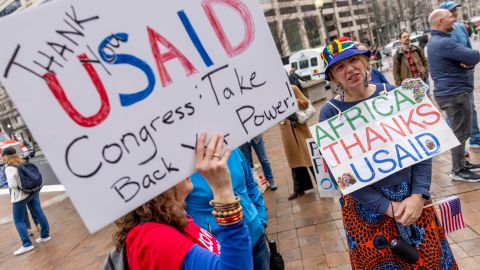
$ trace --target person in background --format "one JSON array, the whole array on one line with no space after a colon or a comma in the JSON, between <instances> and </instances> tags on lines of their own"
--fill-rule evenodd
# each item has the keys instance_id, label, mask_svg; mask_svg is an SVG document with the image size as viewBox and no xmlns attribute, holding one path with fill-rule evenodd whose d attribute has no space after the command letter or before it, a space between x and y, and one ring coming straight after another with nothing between
<instances>
[{"instance_id":1,"label":"person in background","mask_svg":"<svg viewBox=\"0 0 480 270\"><path fill-rule=\"evenodd\" d=\"M472 91L470 97L471 99L472 115L471 119L472 125L471 135L469 141L470 148L480 149L480 130L478 124L478 119L475 104L474 91ZM466 47L471 49L472 47L467 29L461 22L456 21L454 24L453 30L449 33L451 38L460 44ZM447 9L457 21L458 15L457 8L463 5L458 4L453 1L445 1L447 2L442 2L439 6L440 9ZM474 68L466 68L464 73L469 73L470 77L474 78Z\"/></svg>"},{"instance_id":2,"label":"person in background","mask_svg":"<svg viewBox=\"0 0 480 270\"><path fill-rule=\"evenodd\" d=\"M399 37L401 46L396 52L393 57L393 75L396 86L400 86L403 80L410 78L421 78L428 86L429 70L428 61L424 54L424 50L415 45L410 44L410 34L406 31L402 31Z\"/></svg>"},{"instance_id":3,"label":"person in background","mask_svg":"<svg viewBox=\"0 0 480 270\"><path fill-rule=\"evenodd\" d=\"M374 44L371 48L371 58L369 59L376 61L373 63L374 67L378 69L382 67L382 56L381 52L376 44ZM368 45L364 43L360 43L360 44L364 44L366 48L370 47Z\"/></svg>"},{"instance_id":4,"label":"person in background","mask_svg":"<svg viewBox=\"0 0 480 270\"><path fill-rule=\"evenodd\" d=\"M351 268L360 270L375 269L458 269L444 232L435 211L434 207L423 208L425 204L429 202L432 171L432 159L427 159L390 175L379 181L351 193L340 198L344 228L350 256ZM392 85L368 83L367 75L368 59L371 53L366 50L359 50L349 38L339 38L326 46L321 56L325 64L325 78L337 86L337 95L325 104L321 109L319 121L321 122L331 118L366 100L376 97L396 87ZM418 250L419 258L415 264L409 264L393 252L388 246L390 240L394 237L400 237L408 244L414 245Z\"/></svg>"},{"instance_id":5,"label":"person in background","mask_svg":"<svg viewBox=\"0 0 480 270\"><path fill-rule=\"evenodd\" d=\"M480 171L480 164L474 164L465 160L465 145L466 141L471 135L472 114L471 95L474 89L474 82L473 73L469 70L480 61L480 53L460 44L451 38L449 33L453 30L455 19L449 10L443 9L437 9L432 12L429 17L429 21L432 31L432 36L428 45L428 55L430 63L430 67L435 85L434 97L440 108L445 111L450 121L451 127L455 135L460 142L460 145L451 149L452 169L450 176L452 180L474 182L480 182L480 176L474 172Z\"/></svg>"},{"instance_id":6,"label":"person in background","mask_svg":"<svg viewBox=\"0 0 480 270\"><path fill-rule=\"evenodd\" d=\"M36 239L36 243L42 243L51 240L49 229L49 224L40 204L39 191L29 194L22 192L20 188L21 187L20 178L17 167L23 164L24 162L13 147L6 147L2 153L2 159L5 165L5 172L7 179L11 197L11 201L13 205L13 217L15 225L22 242L22 246L15 251L13 255L19 255L30 251L34 249L28 233L26 224L27 206L37 218L41 228L40 237Z\"/></svg>"},{"instance_id":7,"label":"person in background","mask_svg":"<svg viewBox=\"0 0 480 270\"><path fill-rule=\"evenodd\" d=\"M315 176L309 153L307 148L306 141L307 138L311 138L312 136L306 123L300 124L297 120L294 113L293 115L281 122L280 123L280 132L284 149L291 172L293 180L293 192L287 199L292 200L304 195L305 191L312 189L313 187L312 181L308 169L309 168L313 176ZM299 109L306 109L308 106L308 100L297 86L291 85L293 91L296 98Z\"/></svg>"},{"instance_id":8,"label":"person in background","mask_svg":"<svg viewBox=\"0 0 480 270\"><path fill-rule=\"evenodd\" d=\"M8 188L8 184L5 172L5 166L2 161L1 163L0 161L0 188Z\"/></svg>"},{"instance_id":9,"label":"person in background","mask_svg":"<svg viewBox=\"0 0 480 270\"><path fill-rule=\"evenodd\" d=\"M251 149L253 148L255 152L262 167L265 177L269 184L269 189L273 191L277 189L277 186L274 180L273 173L266 153L264 144L263 135L261 134L249 141L245 143L239 147L243 154L246 158L252 170L254 166Z\"/></svg>"},{"instance_id":10,"label":"person in background","mask_svg":"<svg viewBox=\"0 0 480 270\"><path fill-rule=\"evenodd\" d=\"M389 84L388 80L385 77L378 69L374 68L370 65L368 67L369 78L369 82L373 83L382 84L382 83ZM357 44L357 48L361 50L369 50L366 44L362 43L358 43L360 44ZM369 61L371 59L370 57Z\"/></svg>"},{"instance_id":11,"label":"person in background","mask_svg":"<svg viewBox=\"0 0 480 270\"><path fill-rule=\"evenodd\" d=\"M240 199L241 204L245 218L245 224L247 225L251 242L250 251L253 256L253 264L255 270L268 270L270 266L268 246L264 236L267 223L267 212L262 195L254 178L250 165L240 150L237 148L232 151L227 162L228 169L231 175L233 191ZM211 214L213 209L210 203L215 195L204 176L200 173L195 173L190 177L194 187L186 199L186 211L200 227L214 235L220 242L224 241L224 235L220 234L221 227L215 222L215 218Z\"/></svg>"},{"instance_id":12,"label":"person in background","mask_svg":"<svg viewBox=\"0 0 480 270\"><path fill-rule=\"evenodd\" d=\"M0 162L0 188L8 188L8 184L7 179L5 172L5 166L4 164ZM29 236L33 236L34 234L31 228L31 226L28 215L28 210L25 213L25 225L26 225ZM35 224L35 226L38 232L40 232L40 226L38 222L38 219L34 215L31 209L30 208L30 213ZM27 204L27 209L28 209L28 205Z\"/></svg>"},{"instance_id":13,"label":"person in background","mask_svg":"<svg viewBox=\"0 0 480 270\"><path fill-rule=\"evenodd\" d=\"M189 177L173 187L114 222L117 228L114 234L114 242L117 250L125 249L129 269L134 270L155 269L178 270L202 270L253 269L252 256L250 248L251 245L246 224L249 220L244 218L245 211L240 205L242 199L235 196L232 188L231 175L226 164L230 154L230 150L223 151L223 135L217 134L213 135L205 150L207 135L203 133L198 136L195 158L195 168L204 178L213 193L212 207L213 211L209 212L218 228L220 245L214 236L199 227L186 213L184 207L185 199L193 188Z\"/></svg>"},{"instance_id":14,"label":"person in background","mask_svg":"<svg viewBox=\"0 0 480 270\"><path fill-rule=\"evenodd\" d=\"M301 90L303 90L302 83L303 82L305 82L305 80L300 76L296 73L296 68L292 68L290 69L289 80L290 84L295 85Z\"/></svg>"}]
</instances>

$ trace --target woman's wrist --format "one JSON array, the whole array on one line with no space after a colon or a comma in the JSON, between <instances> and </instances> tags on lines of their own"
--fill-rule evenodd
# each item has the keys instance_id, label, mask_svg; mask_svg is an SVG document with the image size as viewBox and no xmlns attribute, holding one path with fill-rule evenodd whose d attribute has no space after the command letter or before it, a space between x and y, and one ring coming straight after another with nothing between
<instances>
[{"instance_id":1,"label":"woman's wrist","mask_svg":"<svg viewBox=\"0 0 480 270\"><path fill-rule=\"evenodd\" d=\"M218 202L227 203L235 201L235 196L233 192L230 187L230 189L219 191L213 191L214 201Z\"/></svg>"},{"instance_id":2,"label":"woman's wrist","mask_svg":"<svg viewBox=\"0 0 480 270\"><path fill-rule=\"evenodd\" d=\"M240 199L238 196L233 199L235 200L227 201L219 201L213 200L209 203L213 208L212 214L215 218L218 225L225 226L235 224L239 222L243 219L243 211L242 207L240 203Z\"/></svg>"}]
</instances>

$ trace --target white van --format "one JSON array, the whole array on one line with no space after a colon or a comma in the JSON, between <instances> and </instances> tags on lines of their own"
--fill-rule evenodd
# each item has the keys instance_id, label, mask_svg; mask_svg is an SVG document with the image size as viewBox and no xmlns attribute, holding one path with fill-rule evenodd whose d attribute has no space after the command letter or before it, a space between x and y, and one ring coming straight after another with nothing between
<instances>
[{"instance_id":1,"label":"white van","mask_svg":"<svg viewBox=\"0 0 480 270\"><path fill-rule=\"evenodd\" d=\"M304 78L308 80L313 80L317 79L324 78L324 74L325 68L320 56L325 46L319 48L307 49L299 51L293 54L289 58L289 64L292 68L296 68L297 74Z\"/></svg>"}]
</instances>

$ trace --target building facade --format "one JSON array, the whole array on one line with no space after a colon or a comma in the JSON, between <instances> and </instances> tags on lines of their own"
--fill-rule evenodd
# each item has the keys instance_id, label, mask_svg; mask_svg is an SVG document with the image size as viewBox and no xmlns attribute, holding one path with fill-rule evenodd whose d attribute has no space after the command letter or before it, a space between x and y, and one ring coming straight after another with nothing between
<instances>
[{"instance_id":1,"label":"building facade","mask_svg":"<svg viewBox=\"0 0 480 270\"><path fill-rule=\"evenodd\" d=\"M323 46L331 40L341 36L348 36L355 40L370 43L373 37L373 24L368 15L370 13L368 3L364 0L260 0L266 18L280 54L284 57L288 56L297 51L308 48L313 48Z\"/></svg>"},{"instance_id":2,"label":"building facade","mask_svg":"<svg viewBox=\"0 0 480 270\"><path fill-rule=\"evenodd\" d=\"M12 138L25 141L32 145L36 145L33 137L13 103L10 99L3 85L0 82L0 131L6 133ZM35 6L41 3L41 0L36 1L34 0L0 0L0 17L6 16L20 11L26 8Z\"/></svg>"},{"instance_id":3,"label":"building facade","mask_svg":"<svg viewBox=\"0 0 480 270\"><path fill-rule=\"evenodd\" d=\"M323 46L329 41L340 36L348 36L355 40L371 44L384 45L393 40L397 39L400 32L404 30L414 33L421 33L429 30L428 19L429 14L444 0L259 0L262 6L280 55L285 58L295 52L303 49ZM480 16L480 0L457 0L456 2L463 5L458 10L460 20L468 21L471 17Z\"/></svg>"}]
</instances>

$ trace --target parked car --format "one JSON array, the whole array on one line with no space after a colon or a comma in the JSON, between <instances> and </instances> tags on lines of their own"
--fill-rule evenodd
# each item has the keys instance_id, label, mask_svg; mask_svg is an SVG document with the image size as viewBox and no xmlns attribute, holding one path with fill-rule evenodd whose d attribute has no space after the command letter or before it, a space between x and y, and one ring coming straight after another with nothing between
<instances>
[{"instance_id":1,"label":"parked car","mask_svg":"<svg viewBox=\"0 0 480 270\"><path fill-rule=\"evenodd\" d=\"M22 158L27 161L31 158L35 156L35 151L33 147L28 144L27 143L27 147L24 142L20 142L16 140L10 138L6 133L0 132L0 149L4 149L7 147L13 147L20 156Z\"/></svg>"},{"instance_id":2,"label":"parked car","mask_svg":"<svg viewBox=\"0 0 480 270\"><path fill-rule=\"evenodd\" d=\"M383 54L387 56L391 56L394 51L393 51L395 48L395 52L400 46L400 41L398 40L391 42L386 45L385 46L383 50Z\"/></svg>"},{"instance_id":3,"label":"parked car","mask_svg":"<svg viewBox=\"0 0 480 270\"><path fill-rule=\"evenodd\" d=\"M398 49L401 45L399 40L397 40L392 42L391 42L385 46L383 51L384 55L391 56L389 55L394 55ZM410 43L411 45L420 46L420 41L426 37L425 34L418 34L416 35L411 35L410 38ZM426 43L425 41L425 43L424 46Z\"/></svg>"}]
</instances>

